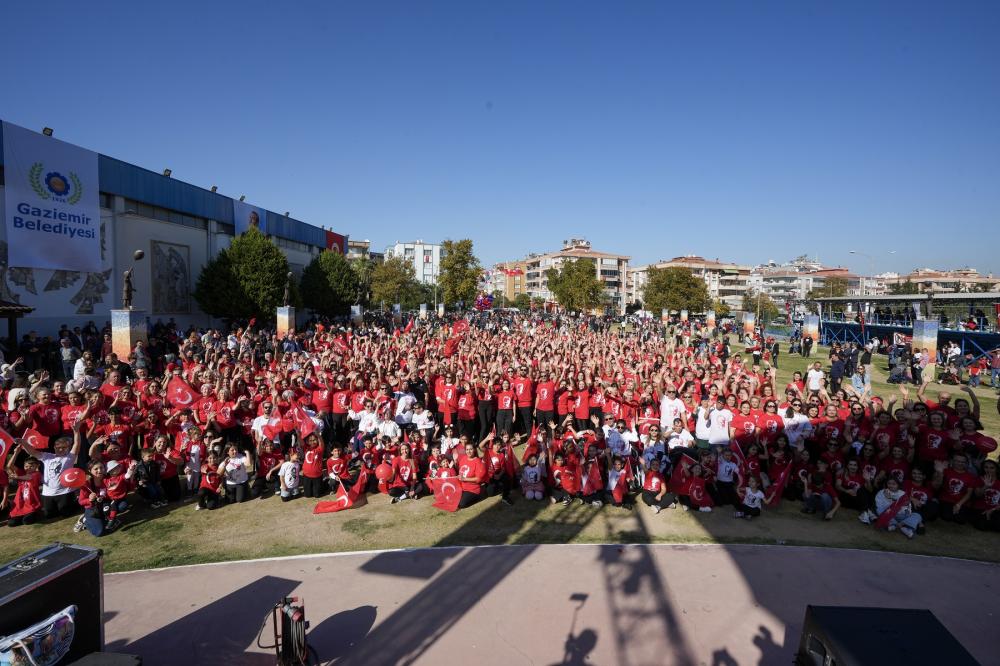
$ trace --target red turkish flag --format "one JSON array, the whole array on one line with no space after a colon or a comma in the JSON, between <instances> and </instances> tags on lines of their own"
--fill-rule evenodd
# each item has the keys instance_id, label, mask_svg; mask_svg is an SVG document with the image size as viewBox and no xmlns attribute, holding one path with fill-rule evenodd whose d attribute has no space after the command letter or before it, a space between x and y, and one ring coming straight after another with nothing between
<instances>
[{"instance_id":1,"label":"red turkish flag","mask_svg":"<svg viewBox=\"0 0 1000 666\"><path fill-rule=\"evenodd\" d=\"M197 399L197 394L190 385L178 376L173 376L167 384L167 399L174 407L181 408L191 408L194 403Z\"/></svg>"},{"instance_id":2,"label":"red turkish flag","mask_svg":"<svg viewBox=\"0 0 1000 666\"><path fill-rule=\"evenodd\" d=\"M589 464L587 472L584 476L582 482L582 493L585 495L590 495L603 489L603 481L600 466L596 460Z\"/></svg>"},{"instance_id":3,"label":"red turkish flag","mask_svg":"<svg viewBox=\"0 0 1000 666\"><path fill-rule=\"evenodd\" d=\"M452 327L452 334L456 336L461 336L469 329L469 325L468 321L464 319L454 323Z\"/></svg>"},{"instance_id":4,"label":"red turkish flag","mask_svg":"<svg viewBox=\"0 0 1000 666\"><path fill-rule=\"evenodd\" d=\"M516 479L518 471L518 464L514 455L512 444L508 444L504 453L504 469L510 479Z\"/></svg>"},{"instance_id":5,"label":"red turkish flag","mask_svg":"<svg viewBox=\"0 0 1000 666\"><path fill-rule=\"evenodd\" d=\"M48 448L48 438L44 436L36 430L27 427L23 435L23 438L27 444L36 449L40 450L44 450Z\"/></svg>"},{"instance_id":6,"label":"red turkish flag","mask_svg":"<svg viewBox=\"0 0 1000 666\"><path fill-rule=\"evenodd\" d=\"M297 404L290 410L291 417L299 433L300 437L304 439L317 430L317 426L301 405Z\"/></svg>"},{"instance_id":7,"label":"red turkish flag","mask_svg":"<svg viewBox=\"0 0 1000 666\"><path fill-rule=\"evenodd\" d=\"M270 424L266 424L261 428L264 438L268 440L273 442L277 437L279 433L279 429L274 426Z\"/></svg>"},{"instance_id":8,"label":"red turkish flag","mask_svg":"<svg viewBox=\"0 0 1000 666\"><path fill-rule=\"evenodd\" d=\"M697 462L691 457L684 453L679 461L679 464L675 465L672 471L670 479L670 490L675 493L680 494L687 494L687 489L685 486L689 484L689 479L685 479L684 471Z\"/></svg>"},{"instance_id":9,"label":"red turkish flag","mask_svg":"<svg viewBox=\"0 0 1000 666\"><path fill-rule=\"evenodd\" d=\"M14 441L10 434L1 428L0 429L0 469L3 469L6 464L6 459L9 453L14 447Z\"/></svg>"},{"instance_id":10,"label":"red turkish flag","mask_svg":"<svg viewBox=\"0 0 1000 666\"><path fill-rule=\"evenodd\" d=\"M779 476L773 485L771 502L767 502L769 506L777 506L780 502L791 471L793 466L790 463Z\"/></svg>"},{"instance_id":11,"label":"red turkish flag","mask_svg":"<svg viewBox=\"0 0 1000 666\"><path fill-rule=\"evenodd\" d=\"M434 479L430 481L432 485L435 497L434 507L451 512L457 511L462 492L460 483L456 477L445 477L447 478Z\"/></svg>"},{"instance_id":12,"label":"red turkish flag","mask_svg":"<svg viewBox=\"0 0 1000 666\"><path fill-rule=\"evenodd\" d=\"M345 490L345 486L342 482L337 489L337 499L332 501L324 501L318 502L313 511L314 514L337 512L353 507L362 506L366 503L366 497L364 492L367 481L367 470L362 469L357 480L349 490Z\"/></svg>"},{"instance_id":13,"label":"red turkish flag","mask_svg":"<svg viewBox=\"0 0 1000 666\"><path fill-rule=\"evenodd\" d=\"M745 485L748 476L746 460L742 450L739 445L735 440L731 440L729 445L730 449L734 452L738 465L737 473L738 477L736 487L739 488Z\"/></svg>"},{"instance_id":14,"label":"red turkish flag","mask_svg":"<svg viewBox=\"0 0 1000 666\"><path fill-rule=\"evenodd\" d=\"M406 325L403 330L404 333L408 333L412 330L413 326L414 320L415 319L411 318Z\"/></svg>"}]
</instances>

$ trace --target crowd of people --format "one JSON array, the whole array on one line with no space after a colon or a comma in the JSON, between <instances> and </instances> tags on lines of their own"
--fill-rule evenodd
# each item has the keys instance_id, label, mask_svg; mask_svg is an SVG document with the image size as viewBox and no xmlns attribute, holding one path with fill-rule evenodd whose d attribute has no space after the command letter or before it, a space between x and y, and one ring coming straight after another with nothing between
<instances>
[{"instance_id":1,"label":"crowd of people","mask_svg":"<svg viewBox=\"0 0 1000 666\"><path fill-rule=\"evenodd\" d=\"M452 509L462 509L492 496L503 505L517 501L609 505L619 509L725 511L738 520L755 520L783 501L800 503L802 512L830 521L840 510L854 512L861 523L913 537L936 519L1000 531L1000 479L993 454L998 442L982 430L979 401L970 387L931 395L929 382L882 396L872 394L872 350L838 346L784 383L775 371L781 343L757 335L731 346L729 333L694 322L635 321L624 327L611 319L522 314L507 311L403 322L381 317L356 324L315 323L283 337L249 326L204 331L161 325L123 361L107 347L88 349L63 366L62 378L41 367L25 372L21 358L8 365L0 407L1 514L11 527L79 515L74 529L100 536L116 530L137 501L154 511L181 504L208 511L246 501L286 501L361 493L393 503L421 500L448 485L461 487Z\"/></svg>"}]
</instances>

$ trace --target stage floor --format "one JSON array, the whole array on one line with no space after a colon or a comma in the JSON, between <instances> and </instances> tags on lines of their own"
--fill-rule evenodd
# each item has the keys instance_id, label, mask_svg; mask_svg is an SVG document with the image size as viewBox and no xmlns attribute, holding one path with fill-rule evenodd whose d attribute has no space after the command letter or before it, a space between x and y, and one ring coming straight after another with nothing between
<instances>
[{"instance_id":1,"label":"stage floor","mask_svg":"<svg viewBox=\"0 0 1000 666\"><path fill-rule=\"evenodd\" d=\"M284 595L298 595L305 601L309 640L323 663L352 664L623 664L709 664L714 665L789 664L797 647L805 604L929 608L983 665L1000 664L1000 565L878 552L780 546L654 545L524 545L469 548L445 548L295 557L105 575L106 640L109 650L141 654L145 664L274 664L273 653L257 647L257 634L272 605ZM261 640L265 646L273 640L269 622Z\"/></svg>"}]
</instances>

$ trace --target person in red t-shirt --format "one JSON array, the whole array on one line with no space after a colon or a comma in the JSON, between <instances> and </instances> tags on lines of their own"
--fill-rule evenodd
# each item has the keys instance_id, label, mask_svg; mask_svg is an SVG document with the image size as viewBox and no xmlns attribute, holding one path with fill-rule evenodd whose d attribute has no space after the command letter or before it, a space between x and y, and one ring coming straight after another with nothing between
<instances>
[{"instance_id":1,"label":"person in red t-shirt","mask_svg":"<svg viewBox=\"0 0 1000 666\"><path fill-rule=\"evenodd\" d=\"M280 483L275 476L285 460L280 451L275 451L273 442L265 439L261 441L258 447L258 458L253 483L251 489L251 496L263 500L280 493Z\"/></svg>"},{"instance_id":2,"label":"person in red t-shirt","mask_svg":"<svg viewBox=\"0 0 1000 666\"><path fill-rule=\"evenodd\" d=\"M181 496L181 488L178 470L183 461L183 457L171 447L169 437L165 434L158 434L154 441L154 459L159 467L160 483L167 501L172 502L180 501Z\"/></svg>"},{"instance_id":3,"label":"person in red t-shirt","mask_svg":"<svg viewBox=\"0 0 1000 666\"><path fill-rule=\"evenodd\" d=\"M500 390L496 395L497 402L496 427L498 433L505 433L512 434L514 430L514 411L516 404L516 396L512 388L509 380L503 379L500 385Z\"/></svg>"},{"instance_id":4,"label":"person in red t-shirt","mask_svg":"<svg viewBox=\"0 0 1000 666\"><path fill-rule=\"evenodd\" d=\"M301 471L301 476L303 487L303 493L305 497L319 497L326 493L323 484L324 467L323 462L323 450L322 443L318 435L312 433L305 438L303 445L304 450Z\"/></svg>"},{"instance_id":5,"label":"person in red t-shirt","mask_svg":"<svg viewBox=\"0 0 1000 666\"><path fill-rule=\"evenodd\" d=\"M517 377L511 383L516 396L517 416L516 431L520 434L527 436L531 433L533 422L534 390L534 383L529 375L529 370L528 366L522 366Z\"/></svg>"},{"instance_id":6,"label":"person in red t-shirt","mask_svg":"<svg viewBox=\"0 0 1000 666\"><path fill-rule=\"evenodd\" d=\"M757 441L757 426L754 418L751 412L751 403L748 401L743 401L740 405L740 410L731 420L729 426L729 432L730 440L736 442L740 447L741 451L746 451L749 446Z\"/></svg>"},{"instance_id":7,"label":"person in red t-shirt","mask_svg":"<svg viewBox=\"0 0 1000 666\"><path fill-rule=\"evenodd\" d=\"M7 470L9 479L17 482L17 486L12 507L9 514L8 523L9 527L32 524L43 516L43 509L41 495L42 474L40 461L35 458L27 458L23 464L23 469L13 468L14 456L11 455Z\"/></svg>"},{"instance_id":8,"label":"person in red t-shirt","mask_svg":"<svg viewBox=\"0 0 1000 666\"><path fill-rule=\"evenodd\" d=\"M52 402L50 390L44 389L37 392L37 403L29 407L26 412L22 412L21 418L15 424L15 428L32 428L47 439L44 446L35 448L49 448L49 442L54 442L55 438L62 434L62 427L60 407Z\"/></svg>"},{"instance_id":9,"label":"person in red t-shirt","mask_svg":"<svg viewBox=\"0 0 1000 666\"><path fill-rule=\"evenodd\" d=\"M392 497L391 504L408 499L418 499L424 491L424 484L420 481L418 466L412 455L411 446L405 442L400 444L398 454L392 459L392 469L393 473L392 480L389 485L388 494Z\"/></svg>"},{"instance_id":10,"label":"person in red t-shirt","mask_svg":"<svg viewBox=\"0 0 1000 666\"><path fill-rule=\"evenodd\" d=\"M1000 476L998 476L998 463L991 459L985 461L982 466L981 484L975 491L975 499L973 505L974 512L972 518L973 525L980 530L1000 531Z\"/></svg>"},{"instance_id":11,"label":"person in red t-shirt","mask_svg":"<svg viewBox=\"0 0 1000 666\"><path fill-rule=\"evenodd\" d=\"M219 458L216 453L210 451L205 462L201 467L200 474L200 483L198 493L198 503L195 510L207 509L213 510L221 506L221 493L225 478L218 472Z\"/></svg>"},{"instance_id":12,"label":"person in red t-shirt","mask_svg":"<svg viewBox=\"0 0 1000 666\"><path fill-rule=\"evenodd\" d=\"M479 453L476 445L470 442L465 445L465 454L457 456L456 467L462 487L462 495L459 502L459 508L465 508L479 501L482 497L482 490L487 476L486 465Z\"/></svg>"},{"instance_id":13,"label":"person in red t-shirt","mask_svg":"<svg viewBox=\"0 0 1000 666\"><path fill-rule=\"evenodd\" d=\"M654 458L649 461L649 466L645 473L641 495L642 501L656 513L665 508L673 508L676 504L676 498L673 493L667 491L667 485L660 471L660 461Z\"/></svg>"},{"instance_id":14,"label":"person in red t-shirt","mask_svg":"<svg viewBox=\"0 0 1000 666\"><path fill-rule=\"evenodd\" d=\"M459 433L466 436L473 441L478 435L479 430L478 423L477 400L471 385L468 381L463 381L459 386L457 390L458 394L456 402L456 412L459 423Z\"/></svg>"},{"instance_id":15,"label":"person in red t-shirt","mask_svg":"<svg viewBox=\"0 0 1000 666\"><path fill-rule=\"evenodd\" d=\"M934 485L938 488L938 499L940 506L940 517L948 522L965 523L971 507L969 503L975 489L982 485L980 478L968 470L968 457L962 453L955 453L952 457L950 466L940 476L936 477Z\"/></svg>"},{"instance_id":16,"label":"person in red t-shirt","mask_svg":"<svg viewBox=\"0 0 1000 666\"><path fill-rule=\"evenodd\" d=\"M555 418L556 385L552 378L552 373L547 371L541 374L539 382L536 387L535 408L534 419L536 423L543 424L547 424Z\"/></svg>"},{"instance_id":17,"label":"person in red t-shirt","mask_svg":"<svg viewBox=\"0 0 1000 666\"><path fill-rule=\"evenodd\" d=\"M345 484L349 486L354 482L349 467L351 457L344 455L344 446L335 442L331 448L331 454L326 463L326 467L328 478L328 482L332 490L336 490L341 484Z\"/></svg>"}]
</instances>

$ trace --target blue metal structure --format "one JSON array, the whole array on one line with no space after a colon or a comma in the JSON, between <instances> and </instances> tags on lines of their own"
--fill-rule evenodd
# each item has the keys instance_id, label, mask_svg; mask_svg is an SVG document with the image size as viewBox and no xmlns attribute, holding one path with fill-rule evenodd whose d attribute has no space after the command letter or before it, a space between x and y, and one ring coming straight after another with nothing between
<instances>
[{"instance_id":1,"label":"blue metal structure","mask_svg":"<svg viewBox=\"0 0 1000 666\"><path fill-rule=\"evenodd\" d=\"M855 342L863 344L874 337L892 340L893 333L900 333L907 336L912 336L912 327L879 325L866 325L863 334L858 323L823 319L821 323L821 343L827 346L837 341L841 344ZM963 355L970 352L977 359L1000 347L1000 333L972 331L952 329L939 329L938 338L938 349L942 347L944 343L953 341L959 344Z\"/></svg>"},{"instance_id":2,"label":"blue metal structure","mask_svg":"<svg viewBox=\"0 0 1000 666\"><path fill-rule=\"evenodd\" d=\"M193 185L99 153L99 188L101 192L125 197L139 202L193 216L214 220L227 224L233 224L233 198ZM271 235L323 248L327 247L325 229L267 210L267 230ZM3 165L3 134L0 128L0 166Z\"/></svg>"}]
</instances>

